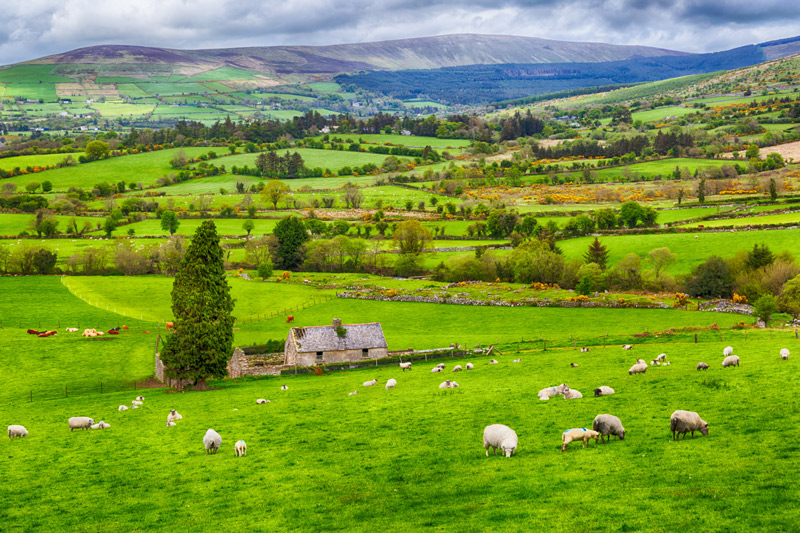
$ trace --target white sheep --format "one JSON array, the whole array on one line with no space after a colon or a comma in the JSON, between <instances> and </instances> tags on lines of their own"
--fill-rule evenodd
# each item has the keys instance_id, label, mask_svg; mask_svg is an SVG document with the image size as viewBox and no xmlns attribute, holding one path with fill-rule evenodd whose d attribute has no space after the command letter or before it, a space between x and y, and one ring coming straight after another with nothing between
<instances>
[{"instance_id":1,"label":"white sheep","mask_svg":"<svg viewBox=\"0 0 800 533\"><path fill-rule=\"evenodd\" d=\"M662 353L658 355L655 360L659 362L662 361L666 361L667 356L666 353Z\"/></svg>"},{"instance_id":2,"label":"white sheep","mask_svg":"<svg viewBox=\"0 0 800 533\"><path fill-rule=\"evenodd\" d=\"M123 411L128 410L128 407L125 405L121 405L118 407L118 411Z\"/></svg>"},{"instance_id":3,"label":"white sheep","mask_svg":"<svg viewBox=\"0 0 800 533\"><path fill-rule=\"evenodd\" d=\"M724 358L733 354L733 349L731 346L727 346L729 347L724 348L723 353Z\"/></svg>"},{"instance_id":4,"label":"white sheep","mask_svg":"<svg viewBox=\"0 0 800 533\"><path fill-rule=\"evenodd\" d=\"M132 403L133 406L142 406L143 404L143 402L138 400L133 400Z\"/></svg>"},{"instance_id":5,"label":"white sheep","mask_svg":"<svg viewBox=\"0 0 800 533\"><path fill-rule=\"evenodd\" d=\"M597 431L584 428L576 428L567 430L562 433L562 452L567 450L567 445L574 441L583 441L583 447L587 447L590 439L594 438L597 444L600 435Z\"/></svg>"},{"instance_id":6,"label":"white sheep","mask_svg":"<svg viewBox=\"0 0 800 533\"><path fill-rule=\"evenodd\" d=\"M258 399L257 398L256 403L260 405L260 404L264 404L269 403L268 400L264 399Z\"/></svg>"},{"instance_id":7,"label":"white sheep","mask_svg":"<svg viewBox=\"0 0 800 533\"><path fill-rule=\"evenodd\" d=\"M452 370L452 372L456 372L464 370L463 369L461 365L455 365Z\"/></svg>"},{"instance_id":8,"label":"white sheep","mask_svg":"<svg viewBox=\"0 0 800 533\"><path fill-rule=\"evenodd\" d=\"M628 372L630 376L631 375L638 373L646 373L647 367L647 365L643 363L637 363L630 368Z\"/></svg>"},{"instance_id":9,"label":"white sheep","mask_svg":"<svg viewBox=\"0 0 800 533\"><path fill-rule=\"evenodd\" d=\"M570 363L570 367L574 367L572 368L578 367L578 364L576 363Z\"/></svg>"},{"instance_id":10,"label":"white sheep","mask_svg":"<svg viewBox=\"0 0 800 533\"><path fill-rule=\"evenodd\" d=\"M472 370L474 367L472 363L468 363L465 365L465 369L468 370Z\"/></svg>"},{"instance_id":11,"label":"white sheep","mask_svg":"<svg viewBox=\"0 0 800 533\"><path fill-rule=\"evenodd\" d=\"M671 362L667 361L663 363L662 362L661 366L671 366Z\"/></svg>"},{"instance_id":12,"label":"white sheep","mask_svg":"<svg viewBox=\"0 0 800 533\"><path fill-rule=\"evenodd\" d=\"M578 391L574 389L570 389L563 394L564 399L578 399L583 398L582 394Z\"/></svg>"},{"instance_id":13,"label":"white sheep","mask_svg":"<svg viewBox=\"0 0 800 533\"><path fill-rule=\"evenodd\" d=\"M222 439L220 435L213 429L208 429L203 438L203 443L207 454L211 453L216 454L218 450L221 446Z\"/></svg>"},{"instance_id":14,"label":"white sheep","mask_svg":"<svg viewBox=\"0 0 800 533\"><path fill-rule=\"evenodd\" d=\"M284 386L281 386L280 390L288 390L288 386L286 385L282 385Z\"/></svg>"},{"instance_id":15,"label":"white sheep","mask_svg":"<svg viewBox=\"0 0 800 533\"><path fill-rule=\"evenodd\" d=\"M387 390L391 389L395 387L397 383L395 379L392 378L387 381L385 386L385 390Z\"/></svg>"},{"instance_id":16,"label":"white sheep","mask_svg":"<svg viewBox=\"0 0 800 533\"><path fill-rule=\"evenodd\" d=\"M174 409L172 409L168 415L167 420L168 422L173 421L181 420L183 418L181 414L180 414Z\"/></svg>"},{"instance_id":17,"label":"white sheep","mask_svg":"<svg viewBox=\"0 0 800 533\"><path fill-rule=\"evenodd\" d=\"M144 400L143 396L137 396L134 400L141 401L143 402Z\"/></svg>"},{"instance_id":18,"label":"white sheep","mask_svg":"<svg viewBox=\"0 0 800 533\"><path fill-rule=\"evenodd\" d=\"M646 363L643 359L639 358L636 359L636 364L644 364Z\"/></svg>"},{"instance_id":19,"label":"white sheep","mask_svg":"<svg viewBox=\"0 0 800 533\"><path fill-rule=\"evenodd\" d=\"M439 389L444 389L457 388L458 384L455 382L450 380L446 380L439 385Z\"/></svg>"},{"instance_id":20,"label":"white sheep","mask_svg":"<svg viewBox=\"0 0 800 533\"><path fill-rule=\"evenodd\" d=\"M597 415L593 421L593 430L597 431L600 435L600 441L605 442L603 437L608 437L607 441L610 441L610 436L613 435L621 440L624 440L625 434L625 430L619 418L609 414L600 414L602 415Z\"/></svg>"},{"instance_id":21,"label":"white sheep","mask_svg":"<svg viewBox=\"0 0 800 533\"><path fill-rule=\"evenodd\" d=\"M95 424L91 425L91 429L105 429L111 427L111 425L101 420L101 421Z\"/></svg>"},{"instance_id":22,"label":"white sheep","mask_svg":"<svg viewBox=\"0 0 800 533\"><path fill-rule=\"evenodd\" d=\"M235 444L235 455L238 457L246 456L246 452L247 450L245 441L241 440L238 440Z\"/></svg>"},{"instance_id":23,"label":"white sheep","mask_svg":"<svg viewBox=\"0 0 800 533\"><path fill-rule=\"evenodd\" d=\"M783 360L788 360L790 353L790 352L788 349L784 348L780 350L780 355Z\"/></svg>"},{"instance_id":24,"label":"white sheep","mask_svg":"<svg viewBox=\"0 0 800 533\"><path fill-rule=\"evenodd\" d=\"M68 419L68 422L71 432L75 429L90 429L94 421L92 418L86 417L72 417Z\"/></svg>"},{"instance_id":25,"label":"white sheep","mask_svg":"<svg viewBox=\"0 0 800 533\"><path fill-rule=\"evenodd\" d=\"M483 434L483 444L486 451L486 456L489 456L489 449L491 447L495 456L497 449L501 449L505 457L509 458L514 453L518 446L518 438L516 433L509 427L501 424L493 424L486 427Z\"/></svg>"},{"instance_id":26,"label":"white sheep","mask_svg":"<svg viewBox=\"0 0 800 533\"><path fill-rule=\"evenodd\" d=\"M26 437L28 433L27 429L21 425L9 425L7 429L9 438Z\"/></svg>"},{"instance_id":27,"label":"white sheep","mask_svg":"<svg viewBox=\"0 0 800 533\"><path fill-rule=\"evenodd\" d=\"M708 424L699 417L698 413L682 410L677 410L671 415L670 422L670 430L672 431L674 440L678 441L678 435L682 434L684 440L686 432L691 432L692 439L694 431L699 431L703 436L708 436Z\"/></svg>"},{"instance_id":28,"label":"white sheep","mask_svg":"<svg viewBox=\"0 0 800 533\"><path fill-rule=\"evenodd\" d=\"M358 394L358 390L354 390L356 391L350 392L347 394L350 396L356 395Z\"/></svg>"},{"instance_id":29,"label":"white sheep","mask_svg":"<svg viewBox=\"0 0 800 533\"><path fill-rule=\"evenodd\" d=\"M437 366L438 367L434 367L431 371L431 373L438 373L443 371L443 369L442 368Z\"/></svg>"},{"instance_id":30,"label":"white sheep","mask_svg":"<svg viewBox=\"0 0 800 533\"><path fill-rule=\"evenodd\" d=\"M626 344L621 348L624 350L632 350L634 346Z\"/></svg>"},{"instance_id":31,"label":"white sheep","mask_svg":"<svg viewBox=\"0 0 800 533\"><path fill-rule=\"evenodd\" d=\"M519 358L512 361L514 363L520 363L521 361L521 359Z\"/></svg>"},{"instance_id":32,"label":"white sheep","mask_svg":"<svg viewBox=\"0 0 800 533\"><path fill-rule=\"evenodd\" d=\"M378 380L376 379L372 379L374 380L364 382L362 385L365 387L368 387L376 385L378 382Z\"/></svg>"},{"instance_id":33,"label":"white sheep","mask_svg":"<svg viewBox=\"0 0 800 533\"><path fill-rule=\"evenodd\" d=\"M399 365L403 372L407 369L410 370L411 370L412 364L411 362L407 362L403 363L399 363Z\"/></svg>"},{"instance_id":34,"label":"white sheep","mask_svg":"<svg viewBox=\"0 0 800 533\"><path fill-rule=\"evenodd\" d=\"M649 362L650 366L660 366L661 363L659 361L653 360Z\"/></svg>"},{"instance_id":35,"label":"white sheep","mask_svg":"<svg viewBox=\"0 0 800 533\"><path fill-rule=\"evenodd\" d=\"M166 423L166 427L172 427L176 426L176 423L173 421L169 421L169 419Z\"/></svg>"},{"instance_id":36,"label":"white sheep","mask_svg":"<svg viewBox=\"0 0 800 533\"><path fill-rule=\"evenodd\" d=\"M594 390L594 396L604 396L611 395L615 394L615 390L610 387L606 386L602 386L595 389Z\"/></svg>"},{"instance_id":37,"label":"white sheep","mask_svg":"<svg viewBox=\"0 0 800 533\"><path fill-rule=\"evenodd\" d=\"M538 398L541 400L547 400L551 397L564 394L571 389L565 384L560 384L562 385L550 387L543 389L538 392Z\"/></svg>"},{"instance_id":38,"label":"white sheep","mask_svg":"<svg viewBox=\"0 0 800 533\"><path fill-rule=\"evenodd\" d=\"M451 381L451 388L458 388L461 386L455 381Z\"/></svg>"},{"instance_id":39,"label":"white sheep","mask_svg":"<svg viewBox=\"0 0 800 533\"><path fill-rule=\"evenodd\" d=\"M727 357L726 356L722 363L723 368L726 367L731 367L736 366L737 368L740 364L739 356L735 355L731 355Z\"/></svg>"},{"instance_id":40,"label":"white sheep","mask_svg":"<svg viewBox=\"0 0 800 533\"><path fill-rule=\"evenodd\" d=\"M436 366L442 369L445 369L446 367L445 363L440 363Z\"/></svg>"},{"instance_id":41,"label":"white sheep","mask_svg":"<svg viewBox=\"0 0 800 533\"><path fill-rule=\"evenodd\" d=\"M498 364L498 361L494 359L490 360L489 364Z\"/></svg>"}]
</instances>

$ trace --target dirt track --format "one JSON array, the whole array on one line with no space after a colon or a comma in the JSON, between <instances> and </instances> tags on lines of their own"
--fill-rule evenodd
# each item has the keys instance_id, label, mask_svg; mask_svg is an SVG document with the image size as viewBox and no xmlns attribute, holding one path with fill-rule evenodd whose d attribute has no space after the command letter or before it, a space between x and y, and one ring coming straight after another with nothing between
<instances>
[{"instance_id":1,"label":"dirt track","mask_svg":"<svg viewBox=\"0 0 800 533\"><path fill-rule=\"evenodd\" d=\"M800 141L793 142L761 148L760 155L762 158L768 154L773 152L778 153L782 156L787 163L792 159L795 161L800 161ZM722 157L728 158L732 158L732 153L721 154ZM744 149L739 152L741 157L744 153Z\"/></svg>"}]
</instances>

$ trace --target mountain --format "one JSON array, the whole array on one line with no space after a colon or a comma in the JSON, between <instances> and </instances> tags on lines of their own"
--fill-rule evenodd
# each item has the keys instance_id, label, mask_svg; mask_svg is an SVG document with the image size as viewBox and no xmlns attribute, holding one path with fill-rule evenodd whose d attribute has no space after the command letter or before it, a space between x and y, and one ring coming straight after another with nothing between
<instances>
[{"instance_id":1,"label":"mountain","mask_svg":"<svg viewBox=\"0 0 800 533\"><path fill-rule=\"evenodd\" d=\"M82 48L29 61L25 64L54 65L108 65L123 64L176 65L190 73L224 67L234 67L266 74L330 74L371 70L433 69L477 64L599 62L649 57L687 55L682 52L642 46L559 41L527 37L495 35L460 34L365 43L324 46L283 46L190 50L184 50L118 45L104 45Z\"/></svg>"}]
</instances>

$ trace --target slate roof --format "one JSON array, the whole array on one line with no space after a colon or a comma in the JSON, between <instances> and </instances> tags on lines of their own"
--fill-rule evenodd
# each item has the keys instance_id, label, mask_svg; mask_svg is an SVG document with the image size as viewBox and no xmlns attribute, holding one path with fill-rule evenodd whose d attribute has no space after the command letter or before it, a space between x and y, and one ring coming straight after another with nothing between
<instances>
[{"instance_id":1,"label":"slate roof","mask_svg":"<svg viewBox=\"0 0 800 533\"><path fill-rule=\"evenodd\" d=\"M357 350L373 348L388 348L380 323L374 323L343 325L347 332L345 338L340 338L332 325L309 327L291 327L291 334L297 347L298 352L310 352L348 350Z\"/></svg>"}]
</instances>

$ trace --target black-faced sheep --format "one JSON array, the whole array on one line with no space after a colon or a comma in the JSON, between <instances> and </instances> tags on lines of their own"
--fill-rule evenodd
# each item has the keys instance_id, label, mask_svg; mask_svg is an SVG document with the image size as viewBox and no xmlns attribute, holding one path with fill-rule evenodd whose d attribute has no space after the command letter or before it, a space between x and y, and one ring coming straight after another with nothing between
<instances>
[{"instance_id":1,"label":"black-faced sheep","mask_svg":"<svg viewBox=\"0 0 800 533\"><path fill-rule=\"evenodd\" d=\"M468 363L465 365L465 369L468 370L470 370L474 368L474 367L472 363Z\"/></svg>"},{"instance_id":2,"label":"black-faced sheep","mask_svg":"<svg viewBox=\"0 0 800 533\"><path fill-rule=\"evenodd\" d=\"M594 396L604 396L611 395L615 394L615 390L610 387L606 386L602 386L595 389L594 390Z\"/></svg>"},{"instance_id":3,"label":"black-faced sheep","mask_svg":"<svg viewBox=\"0 0 800 533\"><path fill-rule=\"evenodd\" d=\"M497 449L501 449L506 458L510 457L515 451L518 446L518 438L516 433L509 427L501 424L494 424L486 427L483 436L483 442L486 452L486 456L489 456L489 448L493 448L493 454L496 455Z\"/></svg>"},{"instance_id":4,"label":"black-faced sheep","mask_svg":"<svg viewBox=\"0 0 800 533\"><path fill-rule=\"evenodd\" d=\"M378 381L377 379L372 379L374 380L364 382L362 385L365 387L368 387L376 385Z\"/></svg>"},{"instance_id":5,"label":"black-faced sheep","mask_svg":"<svg viewBox=\"0 0 800 533\"><path fill-rule=\"evenodd\" d=\"M168 415L167 420L168 422L173 421L181 420L183 418L181 414L180 414L174 409L172 409Z\"/></svg>"},{"instance_id":6,"label":"black-faced sheep","mask_svg":"<svg viewBox=\"0 0 800 533\"><path fill-rule=\"evenodd\" d=\"M670 428L672 432L674 440L678 441L678 435L682 434L684 439L687 432L691 432L692 439L694 431L698 431L707 437L708 433L708 423L701 419L697 413L683 410L677 410L671 415L670 422Z\"/></svg>"},{"instance_id":7,"label":"black-faced sheep","mask_svg":"<svg viewBox=\"0 0 800 533\"><path fill-rule=\"evenodd\" d=\"M600 414L602 415L597 415L593 421L593 429L599 433L601 442L606 442L603 437L609 437L606 439L610 441L610 436L613 435L623 441L625 436L625 431L618 417L608 414Z\"/></svg>"},{"instance_id":8,"label":"black-faced sheep","mask_svg":"<svg viewBox=\"0 0 800 533\"><path fill-rule=\"evenodd\" d=\"M455 365L452 370L452 372L456 372L464 370L463 369L461 365Z\"/></svg>"},{"instance_id":9,"label":"black-faced sheep","mask_svg":"<svg viewBox=\"0 0 800 533\"><path fill-rule=\"evenodd\" d=\"M407 369L410 370L411 370L412 364L411 362L406 362L404 363L399 363L399 365L403 372Z\"/></svg>"}]
</instances>

